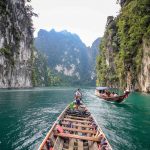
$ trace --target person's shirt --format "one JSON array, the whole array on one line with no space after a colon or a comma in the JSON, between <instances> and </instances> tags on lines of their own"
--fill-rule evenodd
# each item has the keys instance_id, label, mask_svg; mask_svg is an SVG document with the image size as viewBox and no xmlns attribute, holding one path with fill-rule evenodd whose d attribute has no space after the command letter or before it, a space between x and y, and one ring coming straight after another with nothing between
<instances>
[{"instance_id":1,"label":"person's shirt","mask_svg":"<svg viewBox=\"0 0 150 150\"><path fill-rule=\"evenodd\" d=\"M116 93L114 95L115 97L118 96Z\"/></svg>"},{"instance_id":2,"label":"person's shirt","mask_svg":"<svg viewBox=\"0 0 150 150\"><path fill-rule=\"evenodd\" d=\"M76 91L75 95L81 97L83 95L78 91Z\"/></svg>"},{"instance_id":3,"label":"person's shirt","mask_svg":"<svg viewBox=\"0 0 150 150\"><path fill-rule=\"evenodd\" d=\"M112 93L109 95L112 97L115 95Z\"/></svg>"},{"instance_id":4,"label":"person's shirt","mask_svg":"<svg viewBox=\"0 0 150 150\"><path fill-rule=\"evenodd\" d=\"M74 103L72 103L74 102L70 103L69 107L70 109L74 109Z\"/></svg>"}]
</instances>

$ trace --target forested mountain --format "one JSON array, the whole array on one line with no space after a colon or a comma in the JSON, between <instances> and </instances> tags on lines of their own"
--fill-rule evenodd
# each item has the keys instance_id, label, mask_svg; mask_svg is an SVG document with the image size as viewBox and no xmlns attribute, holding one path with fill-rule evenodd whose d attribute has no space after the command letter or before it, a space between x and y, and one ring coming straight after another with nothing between
<instances>
[{"instance_id":1,"label":"forested mountain","mask_svg":"<svg viewBox=\"0 0 150 150\"><path fill-rule=\"evenodd\" d=\"M115 18L112 16L108 16L107 23L105 33L102 39L101 48L101 53L98 57L97 62L97 85L117 86L122 88L126 88L125 87L147 92L150 92L150 8L150 0L120 0L121 8L120 14Z\"/></svg>"},{"instance_id":2,"label":"forested mountain","mask_svg":"<svg viewBox=\"0 0 150 150\"><path fill-rule=\"evenodd\" d=\"M53 73L51 69L49 68L47 58L43 53L41 53L35 49L34 48L34 53L32 54L33 58L33 62L32 75L32 80L33 86L52 86L59 85L61 84L61 80L60 77Z\"/></svg>"},{"instance_id":3,"label":"forested mountain","mask_svg":"<svg viewBox=\"0 0 150 150\"><path fill-rule=\"evenodd\" d=\"M38 36L35 40L35 46L38 51L45 54L47 58L48 62L48 66L52 69L53 72L60 76L61 76L62 81L66 84L72 84L70 85L80 84L84 85L89 84L94 81L91 81L91 75L92 71L91 64L96 57L96 52L95 48L92 54L92 49L89 50L86 46L81 40L78 35L65 31L57 32L53 29L49 32L45 30L41 30L38 32ZM97 50L98 52L98 47Z\"/></svg>"},{"instance_id":4,"label":"forested mountain","mask_svg":"<svg viewBox=\"0 0 150 150\"><path fill-rule=\"evenodd\" d=\"M13 0L1 0L0 3L0 88L17 88L28 87L32 87L32 82L31 78L32 74L32 61L31 57L33 40L33 32L32 21L31 16L35 15L32 11L32 7L24 0L19 1Z\"/></svg>"}]
</instances>

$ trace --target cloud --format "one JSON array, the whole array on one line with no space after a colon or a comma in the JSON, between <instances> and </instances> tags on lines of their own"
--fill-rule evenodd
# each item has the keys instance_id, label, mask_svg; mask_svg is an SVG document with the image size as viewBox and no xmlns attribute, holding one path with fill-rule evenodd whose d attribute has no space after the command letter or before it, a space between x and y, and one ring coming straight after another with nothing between
<instances>
[{"instance_id":1,"label":"cloud","mask_svg":"<svg viewBox=\"0 0 150 150\"><path fill-rule=\"evenodd\" d=\"M64 30L66 29L70 32L78 34L81 38L84 43L89 46L98 37L102 37L104 32L107 16L112 15L116 15L120 8L118 4L117 6L114 0L60 0L32 0L32 2L31 3L35 11L39 16L38 18L33 18L33 21L35 29L35 36L36 36L39 29L45 29L49 31L53 28L57 31Z\"/></svg>"}]
</instances>

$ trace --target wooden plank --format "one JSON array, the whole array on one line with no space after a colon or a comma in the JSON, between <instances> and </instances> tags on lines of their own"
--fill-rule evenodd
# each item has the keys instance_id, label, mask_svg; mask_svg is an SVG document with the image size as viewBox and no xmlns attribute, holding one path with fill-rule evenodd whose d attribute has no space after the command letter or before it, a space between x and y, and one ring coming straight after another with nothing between
<instances>
[{"instance_id":1,"label":"wooden plank","mask_svg":"<svg viewBox=\"0 0 150 150\"><path fill-rule=\"evenodd\" d=\"M82 142L79 138L78 143L78 150L83 150L83 139ZM81 130L81 127L78 127L79 130ZM79 131L78 134L79 135L80 135Z\"/></svg>"},{"instance_id":2,"label":"wooden plank","mask_svg":"<svg viewBox=\"0 0 150 150\"><path fill-rule=\"evenodd\" d=\"M95 143L92 142L90 143L89 144L89 150L99 150L97 142L93 142Z\"/></svg>"},{"instance_id":3,"label":"wooden plank","mask_svg":"<svg viewBox=\"0 0 150 150\"><path fill-rule=\"evenodd\" d=\"M86 133L96 134L96 131L90 130L84 130L80 129L72 128L63 127L64 130L73 131L77 132Z\"/></svg>"},{"instance_id":4,"label":"wooden plank","mask_svg":"<svg viewBox=\"0 0 150 150\"><path fill-rule=\"evenodd\" d=\"M74 122L84 123L88 123L88 124L92 122L84 120L79 120L73 119L65 118L62 120Z\"/></svg>"},{"instance_id":5,"label":"wooden plank","mask_svg":"<svg viewBox=\"0 0 150 150\"><path fill-rule=\"evenodd\" d=\"M57 137L55 144L53 148L53 150L62 150L63 146L64 140L59 137Z\"/></svg>"},{"instance_id":6,"label":"wooden plank","mask_svg":"<svg viewBox=\"0 0 150 150\"><path fill-rule=\"evenodd\" d=\"M88 125L78 124L72 123L73 126L83 127L87 128L85 127L93 129L95 127L90 126L92 125ZM62 122L62 125L68 125L68 123L66 122Z\"/></svg>"},{"instance_id":7,"label":"wooden plank","mask_svg":"<svg viewBox=\"0 0 150 150\"><path fill-rule=\"evenodd\" d=\"M56 138L55 140L54 135L51 135L51 139L54 144L56 142Z\"/></svg>"},{"instance_id":8,"label":"wooden plank","mask_svg":"<svg viewBox=\"0 0 150 150\"><path fill-rule=\"evenodd\" d=\"M69 139L69 150L73 150L74 146L74 143L75 139Z\"/></svg>"},{"instance_id":9,"label":"wooden plank","mask_svg":"<svg viewBox=\"0 0 150 150\"><path fill-rule=\"evenodd\" d=\"M68 138L73 138L83 140L92 141L99 142L100 141L98 137L93 137L81 136L73 134L63 133L59 133L55 134L56 136Z\"/></svg>"},{"instance_id":10,"label":"wooden plank","mask_svg":"<svg viewBox=\"0 0 150 150\"><path fill-rule=\"evenodd\" d=\"M78 150L83 150L83 141L79 140L78 141Z\"/></svg>"},{"instance_id":11,"label":"wooden plank","mask_svg":"<svg viewBox=\"0 0 150 150\"><path fill-rule=\"evenodd\" d=\"M84 117L86 118L82 117L78 117L69 115L65 115L65 117L76 119L85 120L90 120L90 118L88 117Z\"/></svg>"}]
</instances>

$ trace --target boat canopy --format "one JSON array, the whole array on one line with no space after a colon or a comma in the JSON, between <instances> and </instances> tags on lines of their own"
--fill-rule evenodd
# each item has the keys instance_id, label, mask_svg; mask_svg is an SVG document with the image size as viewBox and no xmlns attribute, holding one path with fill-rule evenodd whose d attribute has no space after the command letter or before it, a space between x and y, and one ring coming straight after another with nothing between
<instances>
[{"instance_id":1,"label":"boat canopy","mask_svg":"<svg viewBox=\"0 0 150 150\"><path fill-rule=\"evenodd\" d=\"M105 90L109 89L109 87L96 87L96 90Z\"/></svg>"}]
</instances>

